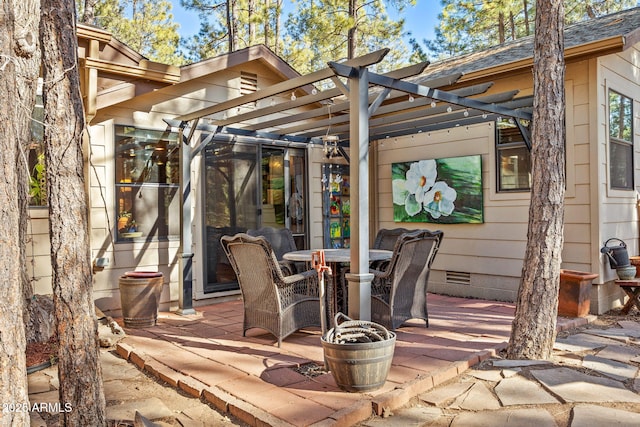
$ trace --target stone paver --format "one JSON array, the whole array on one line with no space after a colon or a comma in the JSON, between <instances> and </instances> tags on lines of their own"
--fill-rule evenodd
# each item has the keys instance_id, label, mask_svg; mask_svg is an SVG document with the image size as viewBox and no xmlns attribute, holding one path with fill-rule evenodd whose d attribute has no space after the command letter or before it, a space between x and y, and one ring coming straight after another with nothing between
<instances>
[{"instance_id":1,"label":"stone paver","mask_svg":"<svg viewBox=\"0 0 640 427\"><path fill-rule=\"evenodd\" d=\"M547 392L538 384L523 377L516 376L502 380L494 389L500 401L503 406L523 405L532 404L549 404L560 403L556 399Z\"/></svg>"},{"instance_id":2,"label":"stone paver","mask_svg":"<svg viewBox=\"0 0 640 427\"><path fill-rule=\"evenodd\" d=\"M29 375L28 376L28 388L30 393L42 393L47 392L52 390L50 382L51 378L50 376L40 371L41 372L35 372Z\"/></svg>"},{"instance_id":3,"label":"stone paver","mask_svg":"<svg viewBox=\"0 0 640 427\"><path fill-rule=\"evenodd\" d=\"M634 321L628 320L623 320L617 322L619 326L620 326L624 329L640 332L640 323Z\"/></svg>"},{"instance_id":4,"label":"stone paver","mask_svg":"<svg viewBox=\"0 0 640 427\"><path fill-rule=\"evenodd\" d=\"M469 390L474 383L472 382L460 382L437 388L435 390L419 395L420 400L435 406L440 407L445 406L447 402L451 401Z\"/></svg>"},{"instance_id":5,"label":"stone paver","mask_svg":"<svg viewBox=\"0 0 640 427\"><path fill-rule=\"evenodd\" d=\"M611 378L621 381L635 378L638 372L638 368L634 366L614 360L609 359L598 356L586 355L583 361L583 367L597 371Z\"/></svg>"},{"instance_id":6,"label":"stone paver","mask_svg":"<svg viewBox=\"0 0 640 427\"><path fill-rule=\"evenodd\" d=\"M492 362L493 366L498 367L507 368L530 367L528 366L545 365L551 363L545 360L527 360L505 359L497 360Z\"/></svg>"},{"instance_id":7,"label":"stone paver","mask_svg":"<svg viewBox=\"0 0 640 427\"><path fill-rule=\"evenodd\" d=\"M529 427L533 426L538 427L557 427L555 420L549 412L543 409L518 409L516 410L494 411L476 412L478 413L469 412L458 415L453 420L451 427Z\"/></svg>"},{"instance_id":8,"label":"stone paver","mask_svg":"<svg viewBox=\"0 0 640 427\"><path fill-rule=\"evenodd\" d=\"M621 362L627 362L634 359L640 355L640 347L635 347L620 345L613 345L606 347L597 353L597 356L614 360Z\"/></svg>"},{"instance_id":9,"label":"stone paver","mask_svg":"<svg viewBox=\"0 0 640 427\"><path fill-rule=\"evenodd\" d=\"M511 369L504 369L501 371L501 375L503 378L507 378L512 377L519 374L522 370L521 368L515 368Z\"/></svg>"},{"instance_id":10,"label":"stone paver","mask_svg":"<svg viewBox=\"0 0 640 427\"><path fill-rule=\"evenodd\" d=\"M552 368L554 369L536 370L532 371L532 375L548 389L556 395L560 397L564 402L636 402L640 403L640 396L626 389L622 383L612 379L592 376L567 368Z\"/></svg>"},{"instance_id":11,"label":"stone paver","mask_svg":"<svg viewBox=\"0 0 640 427\"><path fill-rule=\"evenodd\" d=\"M583 333L572 335L566 338L557 338L553 349L577 352L591 350L609 345L613 345L617 344L617 341L599 336Z\"/></svg>"},{"instance_id":12,"label":"stone paver","mask_svg":"<svg viewBox=\"0 0 640 427\"><path fill-rule=\"evenodd\" d=\"M459 396L450 406L451 407L465 410L478 411L495 410L500 408L500 404L496 397L491 392L483 382L477 382L466 392Z\"/></svg>"},{"instance_id":13,"label":"stone paver","mask_svg":"<svg viewBox=\"0 0 640 427\"><path fill-rule=\"evenodd\" d=\"M443 414L441 409L437 408L421 406L417 406L395 411L392 416L385 418L376 418L363 423L363 426L372 427L402 427L421 426L434 421L439 418Z\"/></svg>"},{"instance_id":14,"label":"stone paver","mask_svg":"<svg viewBox=\"0 0 640 427\"><path fill-rule=\"evenodd\" d=\"M572 418L571 427L600 427L604 426L627 427L636 427L640 425L640 413L636 413L623 410L593 405L576 405L572 411Z\"/></svg>"},{"instance_id":15,"label":"stone paver","mask_svg":"<svg viewBox=\"0 0 640 427\"><path fill-rule=\"evenodd\" d=\"M38 412L30 412L30 427L47 427L46 423Z\"/></svg>"},{"instance_id":16,"label":"stone paver","mask_svg":"<svg viewBox=\"0 0 640 427\"><path fill-rule=\"evenodd\" d=\"M469 375L475 378L487 381L498 382L502 380L503 378L501 371L493 370L469 370Z\"/></svg>"},{"instance_id":17,"label":"stone paver","mask_svg":"<svg viewBox=\"0 0 640 427\"><path fill-rule=\"evenodd\" d=\"M119 405L108 406L106 412L107 420L122 421L133 421L135 416L136 411L150 420L154 420L172 417L173 413L161 400L155 397L151 397L149 398L131 401L127 401Z\"/></svg>"}]
</instances>

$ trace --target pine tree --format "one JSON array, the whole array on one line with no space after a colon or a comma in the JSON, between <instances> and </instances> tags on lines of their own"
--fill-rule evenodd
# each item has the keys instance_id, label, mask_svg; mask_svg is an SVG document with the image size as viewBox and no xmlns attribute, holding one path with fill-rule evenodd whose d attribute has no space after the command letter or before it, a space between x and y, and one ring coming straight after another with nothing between
<instances>
[{"instance_id":1,"label":"pine tree","mask_svg":"<svg viewBox=\"0 0 640 427\"><path fill-rule=\"evenodd\" d=\"M400 11L413 2L399 0L385 3L381 0L366 2L355 0L316 0L309 2L295 2L296 14L290 14L286 22L288 33L283 56L298 72L305 73L325 67L328 61L336 61L363 54L386 47L393 47L383 63L373 69L377 71L385 71L406 64L409 56L408 46L402 38L404 34L404 19L395 21L390 18L386 8L386 4Z\"/></svg>"},{"instance_id":2,"label":"pine tree","mask_svg":"<svg viewBox=\"0 0 640 427\"><path fill-rule=\"evenodd\" d=\"M485 49L494 45L532 35L534 30L534 23L529 19L536 13L536 2L532 0L484 0L480 1L466 0L442 0L442 11L439 16L439 23L435 30L435 40L424 40L425 47L437 58L448 57ZM565 25L594 18L635 6L635 0L605 0L595 1L567 0L565 4L564 21Z\"/></svg>"},{"instance_id":3,"label":"pine tree","mask_svg":"<svg viewBox=\"0 0 640 427\"><path fill-rule=\"evenodd\" d=\"M81 6L83 18L82 22L91 25L96 25L109 31L119 40L151 60L174 65L181 65L186 61L180 50L180 36L178 32L179 24L174 21L171 2L167 0L97 0L89 0Z\"/></svg>"}]
</instances>

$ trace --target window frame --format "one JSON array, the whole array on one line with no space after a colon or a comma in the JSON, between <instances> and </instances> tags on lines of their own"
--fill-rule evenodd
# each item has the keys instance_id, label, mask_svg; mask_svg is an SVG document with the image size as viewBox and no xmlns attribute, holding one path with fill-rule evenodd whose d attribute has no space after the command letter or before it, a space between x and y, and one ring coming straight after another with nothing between
<instances>
[{"instance_id":1,"label":"window frame","mask_svg":"<svg viewBox=\"0 0 640 427\"><path fill-rule=\"evenodd\" d=\"M527 147L521 134L518 141L501 142L501 130L500 121L509 123L509 119L498 118L495 122L495 148L496 172L495 176L496 194L530 193L531 189L532 179L531 175L532 171L531 154ZM508 188L502 188L502 169L501 154L505 151L522 148L528 151L529 155L529 183L528 187ZM513 128L518 129L514 123Z\"/></svg>"},{"instance_id":2,"label":"window frame","mask_svg":"<svg viewBox=\"0 0 640 427\"><path fill-rule=\"evenodd\" d=\"M163 129L157 129L132 125L114 124L114 209L116 213L115 238L115 243L122 243L178 240L180 236L180 229L171 234L169 225L170 219L181 215L179 174L180 168L179 153L182 137L180 132L174 132ZM160 224L160 204L155 211L155 220L152 227L145 227L154 231L145 233L139 219L149 211L143 212L139 216L135 214L134 203L136 199L149 194L151 191L151 201L155 197L158 203L161 199L165 202L162 206L165 210L165 224ZM136 180L132 170L128 175L125 169L123 151L130 152L135 164L144 163L145 167ZM153 161L153 155L160 146L166 151L165 157L162 162ZM130 191L133 195L140 194L140 196L134 196L130 202L131 206L125 206L127 200L119 195ZM124 148L119 144L126 139L131 139L132 148ZM150 171L145 175L146 167L150 164L149 168L158 169ZM153 151L145 158L141 156L146 151ZM137 132L141 134L146 133L151 136L136 136ZM178 206L172 208L174 204Z\"/></svg>"},{"instance_id":3,"label":"window frame","mask_svg":"<svg viewBox=\"0 0 640 427\"><path fill-rule=\"evenodd\" d=\"M607 107L607 128L606 130L608 146L608 171L609 190L626 192L631 191L635 191L635 164L634 153L635 149L634 138L634 99L612 88L608 88L606 97ZM611 94L615 94L619 96L621 101L627 99L630 105L630 133L630 140L611 135L611 129L612 117L611 113L612 109ZM630 185L624 186L614 185L612 170L614 163L614 158L613 151L614 147L621 147L630 151L625 159L630 162L627 173L630 178Z\"/></svg>"}]
</instances>

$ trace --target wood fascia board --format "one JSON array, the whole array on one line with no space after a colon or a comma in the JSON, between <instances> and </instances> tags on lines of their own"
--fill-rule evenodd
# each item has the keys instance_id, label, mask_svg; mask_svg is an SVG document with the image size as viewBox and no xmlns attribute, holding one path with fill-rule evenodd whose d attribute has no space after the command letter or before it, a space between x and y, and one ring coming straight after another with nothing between
<instances>
[{"instance_id":1,"label":"wood fascia board","mask_svg":"<svg viewBox=\"0 0 640 427\"><path fill-rule=\"evenodd\" d=\"M107 31L99 28L83 25L77 24L77 37L87 39L96 40L100 42L107 43L111 42L113 38L111 34Z\"/></svg>"},{"instance_id":2,"label":"wood fascia board","mask_svg":"<svg viewBox=\"0 0 640 427\"><path fill-rule=\"evenodd\" d=\"M123 83L111 88L110 88L97 94L96 98L97 108L99 110L133 99L136 95L136 85L133 83Z\"/></svg>"},{"instance_id":3,"label":"wood fascia board","mask_svg":"<svg viewBox=\"0 0 640 427\"><path fill-rule=\"evenodd\" d=\"M181 81L187 81L208 75L253 61L262 61L268 64L280 76L288 79L301 76L297 72L284 61L278 57L269 49L262 45L256 45L245 49L205 60L192 64L181 67Z\"/></svg>"},{"instance_id":4,"label":"wood fascia board","mask_svg":"<svg viewBox=\"0 0 640 427\"><path fill-rule=\"evenodd\" d=\"M635 44L640 42L640 27L624 36L624 46L623 50L625 50L635 45Z\"/></svg>"},{"instance_id":5,"label":"wood fascia board","mask_svg":"<svg viewBox=\"0 0 640 427\"><path fill-rule=\"evenodd\" d=\"M579 59L586 57L600 56L625 49L624 40L624 36L617 36L590 43L580 45L565 49L565 61ZM529 57L524 59L476 71L469 72L463 75L458 83L487 78L495 78L496 75L515 72L524 69L533 67L533 57Z\"/></svg>"},{"instance_id":6,"label":"wood fascia board","mask_svg":"<svg viewBox=\"0 0 640 427\"><path fill-rule=\"evenodd\" d=\"M144 60L140 61L140 65L133 65L119 64L95 58L83 58L81 60L85 68L93 68L105 72L121 75L132 76L167 83L178 83L180 80L180 70L174 66L169 66ZM151 69L155 67L160 69Z\"/></svg>"},{"instance_id":7,"label":"wood fascia board","mask_svg":"<svg viewBox=\"0 0 640 427\"><path fill-rule=\"evenodd\" d=\"M325 68L317 71L275 84L247 95L237 97L200 110L174 118L181 121L190 121L194 119L203 117L243 105L252 102L267 98L282 93L289 92L334 76L334 72L329 68ZM344 63L350 66L368 66L379 62L384 58L390 49L382 49L359 57L348 60Z\"/></svg>"}]
</instances>

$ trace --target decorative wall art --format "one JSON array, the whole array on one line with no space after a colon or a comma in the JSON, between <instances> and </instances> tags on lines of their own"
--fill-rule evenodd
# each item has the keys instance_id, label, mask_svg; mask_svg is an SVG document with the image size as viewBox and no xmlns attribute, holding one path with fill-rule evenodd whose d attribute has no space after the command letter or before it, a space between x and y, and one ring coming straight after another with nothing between
<instances>
[{"instance_id":1,"label":"decorative wall art","mask_svg":"<svg viewBox=\"0 0 640 427\"><path fill-rule=\"evenodd\" d=\"M467 156L424 160L392 164L392 186L394 217L394 222L423 222L449 224L454 223L483 223L483 196L481 155L476 155Z\"/></svg>"}]
</instances>

